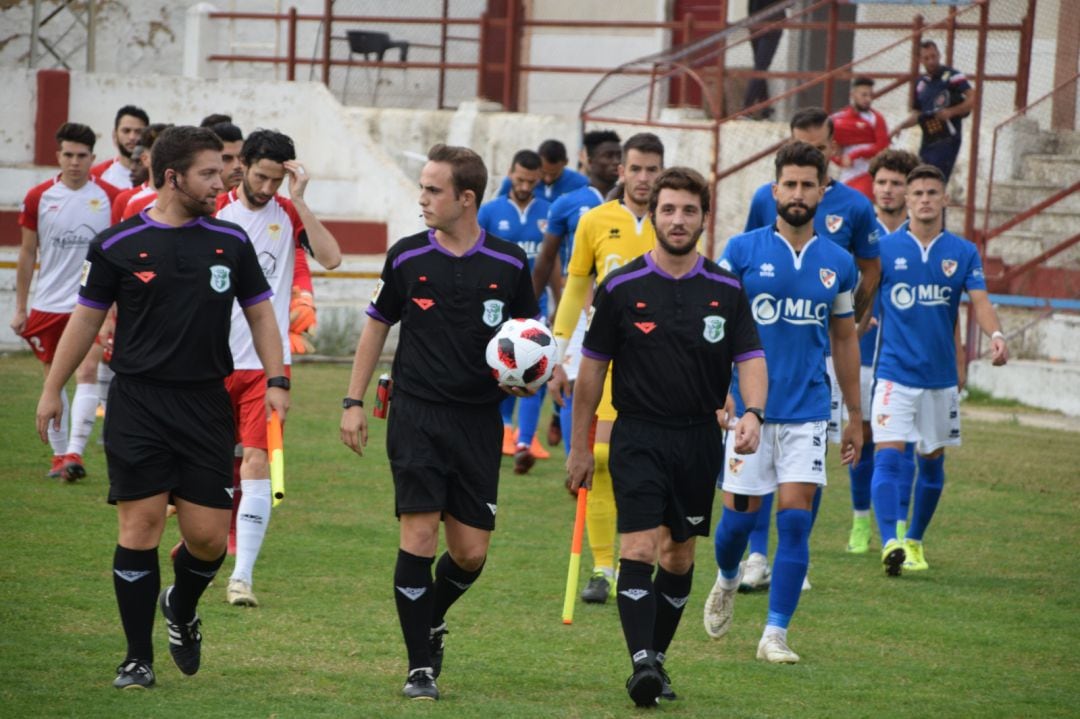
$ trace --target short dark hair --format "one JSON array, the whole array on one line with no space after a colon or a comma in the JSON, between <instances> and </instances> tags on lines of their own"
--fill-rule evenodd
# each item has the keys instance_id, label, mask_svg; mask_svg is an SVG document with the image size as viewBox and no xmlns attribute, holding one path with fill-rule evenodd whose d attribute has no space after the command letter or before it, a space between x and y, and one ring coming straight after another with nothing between
<instances>
[{"instance_id":1,"label":"short dark hair","mask_svg":"<svg viewBox=\"0 0 1080 719\"><path fill-rule=\"evenodd\" d=\"M164 130L172 126L171 124L161 123L153 123L144 128L140 134L139 140L137 146L142 148L144 151L151 148Z\"/></svg>"},{"instance_id":2,"label":"short dark hair","mask_svg":"<svg viewBox=\"0 0 1080 719\"><path fill-rule=\"evenodd\" d=\"M452 173L452 179L455 197L466 191L473 191L477 204L482 200L488 179L488 172L481 157L471 149L459 146L452 146L440 143L433 146L429 151L427 158L430 162L442 163L450 165Z\"/></svg>"},{"instance_id":3,"label":"short dark hair","mask_svg":"<svg viewBox=\"0 0 1080 719\"><path fill-rule=\"evenodd\" d=\"M858 76L853 79L852 86L855 87L866 86L872 88L875 84L875 79L865 76Z\"/></svg>"},{"instance_id":4,"label":"short dark hair","mask_svg":"<svg viewBox=\"0 0 1080 719\"><path fill-rule=\"evenodd\" d=\"M920 42L920 49L925 49L931 47L937 50L938 48L937 43L933 40L924 40Z\"/></svg>"},{"instance_id":5,"label":"short dark hair","mask_svg":"<svg viewBox=\"0 0 1080 719\"><path fill-rule=\"evenodd\" d=\"M673 167L663 171L654 182L649 197L649 214L654 216L658 205L659 194L662 189L685 190L693 194L698 195L703 213L708 213L710 209L710 193L707 181L699 172L687 167Z\"/></svg>"},{"instance_id":6,"label":"short dark hair","mask_svg":"<svg viewBox=\"0 0 1080 719\"><path fill-rule=\"evenodd\" d=\"M125 105L117 111L114 122L114 130L118 128L121 120L125 116L131 116L141 120L146 125L150 124L149 116L142 108L132 105Z\"/></svg>"},{"instance_id":7,"label":"short dark hair","mask_svg":"<svg viewBox=\"0 0 1080 719\"><path fill-rule=\"evenodd\" d=\"M246 138L239 154L239 158L243 164L249 167L263 159L269 159L275 162L282 163L296 159L295 148L292 139L288 136L275 130L257 129Z\"/></svg>"},{"instance_id":8,"label":"short dark hair","mask_svg":"<svg viewBox=\"0 0 1080 719\"><path fill-rule=\"evenodd\" d=\"M873 179L880 170L884 169L899 173L906 178L921 162L917 156L908 151L896 149L887 149L874 156L869 165L868 172Z\"/></svg>"},{"instance_id":9,"label":"short dark hair","mask_svg":"<svg viewBox=\"0 0 1080 719\"><path fill-rule=\"evenodd\" d=\"M233 123L232 115L217 113L208 115L202 119L199 126L206 128L212 128L214 125L222 123Z\"/></svg>"},{"instance_id":10,"label":"short dark hair","mask_svg":"<svg viewBox=\"0 0 1080 719\"><path fill-rule=\"evenodd\" d=\"M622 147L624 163L630 150L636 150L642 153L653 154L658 154L662 161L664 156L664 147L662 142L658 136L652 133L645 132L635 134L626 140Z\"/></svg>"},{"instance_id":11,"label":"short dark hair","mask_svg":"<svg viewBox=\"0 0 1080 719\"><path fill-rule=\"evenodd\" d=\"M809 130L823 126L827 126L829 138L833 136L833 123L831 118L825 110L819 107L809 107L798 110L792 117L790 124L790 130Z\"/></svg>"},{"instance_id":12,"label":"short dark hair","mask_svg":"<svg viewBox=\"0 0 1080 719\"><path fill-rule=\"evenodd\" d=\"M612 142L617 143L621 142L619 135L615 132L610 130L598 130L585 133L583 141L587 156L591 158L601 144Z\"/></svg>"},{"instance_id":13,"label":"short dark hair","mask_svg":"<svg viewBox=\"0 0 1080 719\"><path fill-rule=\"evenodd\" d=\"M244 138L241 129L230 122L219 122L208 127L224 142L231 142L242 141Z\"/></svg>"},{"instance_id":14,"label":"short dark hair","mask_svg":"<svg viewBox=\"0 0 1080 719\"><path fill-rule=\"evenodd\" d=\"M823 153L812 145L799 141L786 143L778 152L775 159L776 180L780 178L783 168L787 166L808 167L816 167L819 183L824 183L827 173L827 161Z\"/></svg>"},{"instance_id":15,"label":"short dark hair","mask_svg":"<svg viewBox=\"0 0 1080 719\"><path fill-rule=\"evenodd\" d=\"M525 169L530 170L539 170L541 166L541 157L537 152L527 149L517 151L512 160L511 169L515 166L520 166Z\"/></svg>"},{"instance_id":16,"label":"short dark hair","mask_svg":"<svg viewBox=\"0 0 1080 719\"><path fill-rule=\"evenodd\" d=\"M151 161L151 171L154 187L161 187L165 186L165 172L170 169L179 174L184 174L189 170L198 153L208 150L221 152L223 148L221 140L209 128L199 128L192 126L174 126L166 128L155 141Z\"/></svg>"},{"instance_id":17,"label":"short dark hair","mask_svg":"<svg viewBox=\"0 0 1080 719\"><path fill-rule=\"evenodd\" d=\"M537 151L540 157L545 161L551 163L568 162L568 157L566 148L564 144L558 140L554 139L548 139L541 143Z\"/></svg>"},{"instance_id":18,"label":"short dark hair","mask_svg":"<svg viewBox=\"0 0 1080 719\"><path fill-rule=\"evenodd\" d=\"M58 147L65 141L78 143L86 145L92 152L96 141L96 136L93 130L88 126L84 124L68 122L59 127L55 135Z\"/></svg>"},{"instance_id":19,"label":"short dark hair","mask_svg":"<svg viewBox=\"0 0 1080 719\"><path fill-rule=\"evenodd\" d=\"M946 182L945 176L941 169L933 165L927 164L920 164L907 174L907 182L909 185L916 180L923 179L931 179L938 180L944 186Z\"/></svg>"}]
</instances>

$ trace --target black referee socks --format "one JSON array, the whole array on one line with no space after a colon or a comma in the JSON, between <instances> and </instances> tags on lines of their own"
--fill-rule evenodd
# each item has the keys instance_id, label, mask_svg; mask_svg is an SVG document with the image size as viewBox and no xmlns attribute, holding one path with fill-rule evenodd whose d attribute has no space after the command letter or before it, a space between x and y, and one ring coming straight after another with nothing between
<instances>
[{"instance_id":1,"label":"black referee socks","mask_svg":"<svg viewBox=\"0 0 1080 719\"><path fill-rule=\"evenodd\" d=\"M407 650L410 670L432 666L429 643L429 633L434 597L431 569L435 557L420 557L399 549L394 576L394 594L401 627Z\"/></svg>"},{"instance_id":2,"label":"black referee socks","mask_svg":"<svg viewBox=\"0 0 1080 719\"><path fill-rule=\"evenodd\" d=\"M117 545L114 554L113 571L114 587L120 615L128 646L126 659L139 659L152 664L153 660L152 631L161 581L157 548L145 550L133 550Z\"/></svg>"},{"instance_id":3,"label":"black referee socks","mask_svg":"<svg viewBox=\"0 0 1080 719\"><path fill-rule=\"evenodd\" d=\"M435 573L433 613L430 622L432 628L440 626L444 621L446 611L462 596L481 574L484 564L474 571L466 571L455 563L448 552L444 552L436 566Z\"/></svg>"},{"instance_id":4,"label":"black referee socks","mask_svg":"<svg viewBox=\"0 0 1080 719\"><path fill-rule=\"evenodd\" d=\"M661 566L657 570L653 584L656 595L656 615L653 639L653 649L659 654L666 653L676 631L691 591L693 572L693 564L687 573L680 575L670 573Z\"/></svg>"},{"instance_id":5,"label":"black referee socks","mask_svg":"<svg viewBox=\"0 0 1080 719\"><path fill-rule=\"evenodd\" d=\"M617 604L625 638L632 661L640 661L634 657L644 656L644 651L654 651L653 640L656 615L656 599L652 580L653 564L625 559L620 559L617 586Z\"/></svg>"},{"instance_id":6,"label":"black referee socks","mask_svg":"<svg viewBox=\"0 0 1080 719\"><path fill-rule=\"evenodd\" d=\"M205 561L197 558L190 553L186 544L182 544L174 560L175 583L169 598L169 605L177 623L185 624L191 622L196 614L196 606L199 599L216 574L225 559L226 551L215 560Z\"/></svg>"}]
</instances>

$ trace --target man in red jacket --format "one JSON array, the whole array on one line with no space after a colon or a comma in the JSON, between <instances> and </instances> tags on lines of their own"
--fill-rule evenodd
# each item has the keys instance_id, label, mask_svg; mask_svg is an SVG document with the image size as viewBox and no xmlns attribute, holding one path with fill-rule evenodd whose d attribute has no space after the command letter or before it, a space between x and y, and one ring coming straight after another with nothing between
<instances>
[{"instance_id":1,"label":"man in red jacket","mask_svg":"<svg viewBox=\"0 0 1080 719\"><path fill-rule=\"evenodd\" d=\"M867 77L856 77L853 82L848 106L832 115L834 130L834 139L840 147L840 153L831 160L841 167L840 181L861 192L873 201L873 183L869 171L870 160L889 145L889 136L884 116L871 108L874 81Z\"/></svg>"}]
</instances>

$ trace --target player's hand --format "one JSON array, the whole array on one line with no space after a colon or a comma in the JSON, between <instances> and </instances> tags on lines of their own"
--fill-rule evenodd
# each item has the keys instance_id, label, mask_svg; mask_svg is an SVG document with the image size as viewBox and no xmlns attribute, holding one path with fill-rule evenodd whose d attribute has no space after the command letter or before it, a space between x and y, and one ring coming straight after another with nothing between
<instances>
[{"instance_id":1,"label":"player's hand","mask_svg":"<svg viewBox=\"0 0 1080 719\"><path fill-rule=\"evenodd\" d=\"M852 465L860 456L863 443L862 426L863 422L861 410L853 411L848 407L848 421L843 431L841 441L841 465Z\"/></svg>"},{"instance_id":2,"label":"player's hand","mask_svg":"<svg viewBox=\"0 0 1080 719\"><path fill-rule=\"evenodd\" d=\"M936 119L943 123L948 121L952 116L948 109L943 109L936 111L933 115Z\"/></svg>"},{"instance_id":3,"label":"player's hand","mask_svg":"<svg viewBox=\"0 0 1080 719\"><path fill-rule=\"evenodd\" d=\"M1008 360L1008 348L1004 338L996 337L991 340L991 348L992 352L991 357L993 366L1002 366L1006 364Z\"/></svg>"},{"instance_id":4,"label":"player's hand","mask_svg":"<svg viewBox=\"0 0 1080 719\"><path fill-rule=\"evenodd\" d=\"M367 417L364 408L357 406L344 410L342 416L340 427L340 436L343 443L358 455L363 456L363 448L367 445L368 435Z\"/></svg>"},{"instance_id":5,"label":"player's hand","mask_svg":"<svg viewBox=\"0 0 1080 719\"><path fill-rule=\"evenodd\" d=\"M10 327L15 333L17 335L21 336L25 329L27 318L27 313L24 311L16 310L10 323Z\"/></svg>"},{"instance_id":6,"label":"player's hand","mask_svg":"<svg viewBox=\"0 0 1080 719\"><path fill-rule=\"evenodd\" d=\"M722 429L727 430L733 429L737 421L734 396L732 394L728 394L725 401L724 407L718 412L718 416Z\"/></svg>"},{"instance_id":7,"label":"player's hand","mask_svg":"<svg viewBox=\"0 0 1080 719\"><path fill-rule=\"evenodd\" d=\"M284 424L290 403L289 391L278 387L268 387L266 390L266 414L268 421L272 411L277 411L280 421Z\"/></svg>"},{"instance_id":8,"label":"player's hand","mask_svg":"<svg viewBox=\"0 0 1080 719\"><path fill-rule=\"evenodd\" d=\"M293 159L282 164L289 177L289 194L292 199L302 199L310 178L303 165Z\"/></svg>"},{"instance_id":9,"label":"player's hand","mask_svg":"<svg viewBox=\"0 0 1080 719\"><path fill-rule=\"evenodd\" d=\"M734 447L735 453L743 455L756 453L760 440L761 423L756 416L750 413L745 413L737 422L733 430L735 442Z\"/></svg>"},{"instance_id":10,"label":"player's hand","mask_svg":"<svg viewBox=\"0 0 1080 719\"><path fill-rule=\"evenodd\" d=\"M561 407L565 406L565 398L571 396L572 392L572 386L567 377L566 373L561 364L557 364L554 368L550 379L548 383L548 390L556 404Z\"/></svg>"},{"instance_id":11,"label":"player's hand","mask_svg":"<svg viewBox=\"0 0 1080 719\"><path fill-rule=\"evenodd\" d=\"M591 490L591 482L594 470L594 454L590 451L581 451L572 447L566 462L567 475L566 484L567 489L572 497L576 498L578 489L583 486Z\"/></svg>"},{"instance_id":12,"label":"player's hand","mask_svg":"<svg viewBox=\"0 0 1080 719\"><path fill-rule=\"evenodd\" d=\"M39 436L44 444L48 442L48 431L51 423L53 429L59 431L63 411L60 397L58 393L43 392L40 398L36 412L36 425Z\"/></svg>"},{"instance_id":13,"label":"player's hand","mask_svg":"<svg viewBox=\"0 0 1080 719\"><path fill-rule=\"evenodd\" d=\"M878 326L878 322L877 318L871 315L868 319L865 317L857 324L857 335L859 339L862 339L865 334L874 328Z\"/></svg>"},{"instance_id":14,"label":"player's hand","mask_svg":"<svg viewBox=\"0 0 1080 719\"><path fill-rule=\"evenodd\" d=\"M520 398L527 398L535 395L539 388L534 389L530 389L526 387L513 386L504 384L498 384L499 388L509 395Z\"/></svg>"}]
</instances>

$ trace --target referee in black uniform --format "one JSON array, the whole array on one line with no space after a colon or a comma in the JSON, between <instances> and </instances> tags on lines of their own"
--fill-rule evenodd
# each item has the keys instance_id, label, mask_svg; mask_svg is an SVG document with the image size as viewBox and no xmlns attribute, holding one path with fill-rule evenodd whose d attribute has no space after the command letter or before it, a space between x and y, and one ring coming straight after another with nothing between
<instances>
[{"instance_id":1,"label":"referee in black uniform","mask_svg":"<svg viewBox=\"0 0 1080 719\"><path fill-rule=\"evenodd\" d=\"M402 323L392 369L394 387L387 431L387 446L395 488L395 510L400 522L400 540L393 589L408 656L409 672L402 693L411 699L438 699L435 679L441 671L446 611L481 574L495 521L503 426L498 406L503 396L484 359L486 345L499 326L508 319L538 316L525 253L515 244L485 234L477 222L477 211L489 176L480 156L467 148L435 145L420 175L420 204L428 230L400 240L389 250L357 348L341 422L341 440L361 456L367 441L367 420L362 401L392 324ZM444 521L447 550L436 563L433 583L431 570L438 542L440 518ZM521 389L502 388L518 396L528 396Z\"/></svg>"},{"instance_id":2,"label":"referee in black uniform","mask_svg":"<svg viewBox=\"0 0 1080 719\"><path fill-rule=\"evenodd\" d=\"M594 463L588 437L609 362L613 363L613 403L619 414L613 427L610 464L620 532L620 570L617 585L617 606L634 669L626 687L637 706L653 706L660 697L675 699L663 662L691 589L695 536L708 536L716 480L725 454L718 419L727 395L733 363L738 366L743 393L750 407L765 405L767 380L765 361L745 292L735 277L698 253L696 247L710 209L706 181L692 169L678 167L665 170L654 183L648 210L658 238L654 249L609 274L596 292L590 326L585 337L575 393L572 440L567 483L571 493L590 482ZM761 418L748 411L733 430L736 452L756 452Z\"/></svg>"},{"instance_id":3,"label":"referee in black uniform","mask_svg":"<svg viewBox=\"0 0 1080 719\"><path fill-rule=\"evenodd\" d=\"M289 402L279 333L269 299L271 293L248 237L238 226L212 218L217 195L221 193L222 143L209 129L174 127L165 130L155 142L152 164L154 184L160 188L156 205L100 234L91 244L83 270L78 303L61 340L37 409L37 428L44 441L48 422L60 422L60 390L89 349L111 305L117 305L112 382L104 434L110 484L108 502L118 505L119 535L113 563L114 585L128 648L113 685L121 689L154 685L152 627L158 598L167 624L171 655L183 674L194 674L200 665L201 639L196 604L225 557L232 502L233 415L223 379L234 369L229 348L230 317L234 300L242 306L268 378L267 405L284 417ZM174 560L175 583L160 593L158 550L169 500L175 504L184 542Z\"/></svg>"}]
</instances>

